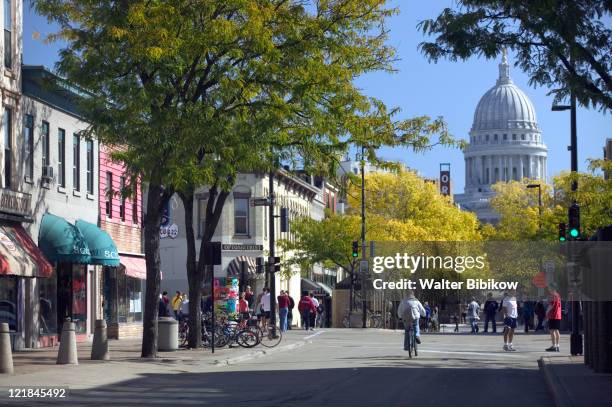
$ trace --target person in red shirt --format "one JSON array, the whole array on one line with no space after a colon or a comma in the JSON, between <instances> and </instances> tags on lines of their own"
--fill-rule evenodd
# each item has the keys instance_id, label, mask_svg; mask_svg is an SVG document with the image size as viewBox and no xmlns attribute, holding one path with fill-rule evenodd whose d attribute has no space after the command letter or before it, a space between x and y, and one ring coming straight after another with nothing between
<instances>
[{"instance_id":1,"label":"person in red shirt","mask_svg":"<svg viewBox=\"0 0 612 407\"><path fill-rule=\"evenodd\" d=\"M549 352L559 352L559 345L560 333L559 333L561 318L561 299L559 294L554 287L549 287L549 291L548 308L546 313L546 317L548 321L548 326L552 342L552 346L545 350Z\"/></svg>"},{"instance_id":2,"label":"person in red shirt","mask_svg":"<svg viewBox=\"0 0 612 407\"><path fill-rule=\"evenodd\" d=\"M245 297L245 293L243 292L242 292L239 299L238 304L238 311L243 320L248 320L250 317L250 311L248 302Z\"/></svg>"},{"instance_id":3,"label":"person in red shirt","mask_svg":"<svg viewBox=\"0 0 612 407\"><path fill-rule=\"evenodd\" d=\"M307 291L303 291L302 296L298 304L298 309L301 315L303 327L307 330L311 329L310 324L311 316L310 318L311 313L316 313L316 306L312 300L309 296Z\"/></svg>"},{"instance_id":4,"label":"person in red shirt","mask_svg":"<svg viewBox=\"0 0 612 407\"><path fill-rule=\"evenodd\" d=\"M280 330L283 332L287 330L287 319L289 308L289 299L287 294L284 290L280 290L280 294L277 298L277 301L279 310Z\"/></svg>"}]
</instances>

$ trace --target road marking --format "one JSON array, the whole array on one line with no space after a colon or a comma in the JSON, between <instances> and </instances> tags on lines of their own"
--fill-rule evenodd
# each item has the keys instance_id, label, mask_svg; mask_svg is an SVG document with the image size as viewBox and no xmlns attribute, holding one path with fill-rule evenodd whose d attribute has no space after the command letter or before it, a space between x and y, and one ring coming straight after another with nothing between
<instances>
[{"instance_id":1,"label":"road marking","mask_svg":"<svg viewBox=\"0 0 612 407\"><path fill-rule=\"evenodd\" d=\"M424 350L418 349L418 352L430 353L449 354L456 354L471 355L494 356L508 355L509 356L513 354L520 354L520 352L509 352L505 351L503 352L489 353L473 351L453 351L431 350Z\"/></svg>"},{"instance_id":2,"label":"road marking","mask_svg":"<svg viewBox=\"0 0 612 407\"><path fill-rule=\"evenodd\" d=\"M319 331L311 335L304 338L306 340L308 340L317 336L327 331Z\"/></svg>"}]
</instances>

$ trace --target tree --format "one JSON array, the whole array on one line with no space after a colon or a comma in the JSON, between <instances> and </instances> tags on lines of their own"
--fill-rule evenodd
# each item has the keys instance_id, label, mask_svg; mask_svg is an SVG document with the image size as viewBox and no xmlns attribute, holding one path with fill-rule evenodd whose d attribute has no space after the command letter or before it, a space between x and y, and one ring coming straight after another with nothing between
<instances>
[{"instance_id":1,"label":"tree","mask_svg":"<svg viewBox=\"0 0 612 407\"><path fill-rule=\"evenodd\" d=\"M612 7L608 0L553 0L549 1L495 0L460 0L458 9L445 8L437 18L421 21L418 26L424 34L434 36L433 41L420 43L420 50L433 62L445 57L452 60L466 59L474 55L490 58L497 56L504 47L514 49L518 59L517 63L530 77L530 84L550 87L556 101L566 98L572 91L582 105L595 107L607 112L612 108L612 80L610 74L612 70L612 31L606 21L612 13Z\"/></svg>"},{"instance_id":2,"label":"tree","mask_svg":"<svg viewBox=\"0 0 612 407\"><path fill-rule=\"evenodd\" d=\"M147 274L142 357L155 357L157 331L156 306L159 293L159 230L162 208L172 194L177 191L185 203L188 249L186 265L190 288L191 346L200 342L200 287L207 271L203 245L211 240L228 193L238 172L273 170L280 162L297 163L312 173L333 173L340 155L353 143L418 146L429 142L430 135L439 134L441 143L452 143L442 121L423 117L402 121L391 119L398 109L387 110L383 103L363 95L351 82L360 74L374 70L392 70L393 49L385 45L387 31L383 21L396 10L385 8L385 0L358 0L311 2L272 0L249 2L238 0L196 0L95 2L50 0L34 2L37 11L60 25L60 31L50 38L63 38L68 44L61 52L57 69L70 80L93 94L83 102L84 114L92 125L91 132L106 144L128 146L125 152L115 155L148 185L145 239ZM191 212L194 190L201 185L209 185L204 236L197 260Z\"/></svg>"},{"instance_id":3,"label":"tree","mask_svg":"<svg viewBox=\"0 0 612 407\"><path fill-rule=\"evenodd\" d=\"M578 173L573 175L566 172L553 177L553 185L539 183L542 188L542 218L539 217L538 198L537 188L527 189L527 185L536 182L526 179L521 181L501 182L494 184L493 189L497 194L491 201L491 205L501 216L499 224L494 227L489 227L484 235L487 240L515 240L519 241L532 240L541 240L556 241L558 237L558 223L568 223L568 208L575 200L580 206L582 236L588 236L594 233L597 229L612 224L612 181L604 179L599 173L603 170L610 167L610 163L602 160L591 160L589 173ZM571 188L572 181L577 181L578 189L574 192Z\"/></svg>"}]
</instances>

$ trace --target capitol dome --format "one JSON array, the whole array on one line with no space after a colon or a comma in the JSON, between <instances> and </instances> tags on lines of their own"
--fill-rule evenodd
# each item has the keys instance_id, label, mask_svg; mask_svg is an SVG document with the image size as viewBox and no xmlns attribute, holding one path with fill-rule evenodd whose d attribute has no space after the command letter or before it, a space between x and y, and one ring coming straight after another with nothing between
<instances>
[{"instance_id":1,"label":"capitol dome","mask_svg":"<svg viewBox=\"0 0 612 407\"><path fill-rule=\"evenodd\" d=\"M505 52L499 67L499 77L495 86L488 90L481 98L476 108L471 133L485 130L526 129L538 130L537 119L533 105L525 93L516 86L512 81L509 75L509 66Z\"/></svg>"}]
</instances>

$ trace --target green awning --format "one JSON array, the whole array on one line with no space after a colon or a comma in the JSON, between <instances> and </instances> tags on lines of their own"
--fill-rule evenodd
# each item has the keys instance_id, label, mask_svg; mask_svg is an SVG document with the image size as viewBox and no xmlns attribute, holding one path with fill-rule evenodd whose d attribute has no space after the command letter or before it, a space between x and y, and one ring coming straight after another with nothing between
<instances>
[{"instance_id":1,"label":"green awning","mask_svg":"<svg viewBox=\"0 0 612 407\"><path fill-rule=\"evenodd\" d=\"M85 238L78 228L62 218L48 213L43 215L39 232L38 246L49 261L54 262L77 263L86 264L90 263L91 259L90 251Z\"/></svg>"},{"instance_id":2,"label":"green awning","mask_svg":"<svg viewBox=\"0 0 612 407\"><path fill-rule=\"evenodd\" d=\"M120 264L118 250L115 243L108 233L102 230L94 224L81 220L77 220L75 224L85 238L91 254L91 259L90 264L94 264L113 267L118 267Z\"/></svg>"}]
</instances>

